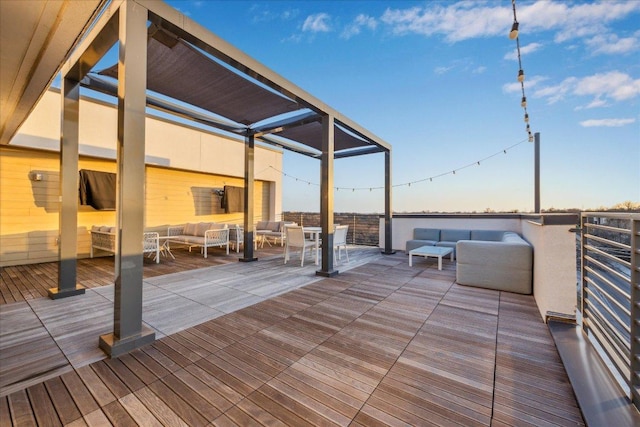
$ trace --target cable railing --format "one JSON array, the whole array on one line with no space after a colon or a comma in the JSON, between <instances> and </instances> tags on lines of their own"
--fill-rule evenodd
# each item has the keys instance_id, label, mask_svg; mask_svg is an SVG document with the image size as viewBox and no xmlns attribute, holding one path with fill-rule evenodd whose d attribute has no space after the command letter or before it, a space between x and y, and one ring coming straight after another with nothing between
<instances>
[{"instance_id":1,"label":"cable railing","mask_svg":"<svg viewBox=\"0 0 640 427\"><path fill-rule=\"evenodd\" d=\"M595 343L608 365L617 373L616 377L622 380L622 386L627 389L629 396L636 407L640 407L640 214L590 213L582 213L581 220L581 303L582 328L591 341Z\"/></svg>"}]
</instances>

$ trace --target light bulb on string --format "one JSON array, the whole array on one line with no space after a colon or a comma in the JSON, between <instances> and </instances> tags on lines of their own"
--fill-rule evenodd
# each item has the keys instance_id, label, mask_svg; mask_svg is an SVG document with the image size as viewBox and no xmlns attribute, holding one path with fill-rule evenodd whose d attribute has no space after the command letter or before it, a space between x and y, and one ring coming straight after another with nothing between
<instances>
[{"instance_id":1,"label":"light bulb on string","mask_svg":"<svg viewBox=\"0 0 640 427\"><path fill-rule=\"evenodd\" d=\"M527 104L527 101L525 96L523 96L521 100L521 107L526 108Z\"/></svg>"},{"instance_id":2,"label":"light bulb on string","mask_svg":"<svg viewBox=\"0 0 640 427\"><path fill-rule=\"evenodd\" d=\"M511 28L511 30L509 34L509 38L512 40L516 39L518 37L519 29L519 24L516 20L516 22L514 22Z\"/></svg>"},{"instance_id":3,"label":"light bulb on string","mask_svg":"<svg viewBox=\"0 0 640 427\"><path fill-rule=\"evenodd\" d=\"M528 113L525 113L524 118L524 120L527 124L529 121L529 117Z\"/></svg>"},{"instance_id":4,"label":"light bulb on string","mask_svg":"<svg viewBox=\"0 0 640 427\"><path fill-rule=\"evenodd\" d=\"M517 80L519 82L524 82L525 78L524 72L521 68L518 73Z\"/></svg>"}]
</instances>

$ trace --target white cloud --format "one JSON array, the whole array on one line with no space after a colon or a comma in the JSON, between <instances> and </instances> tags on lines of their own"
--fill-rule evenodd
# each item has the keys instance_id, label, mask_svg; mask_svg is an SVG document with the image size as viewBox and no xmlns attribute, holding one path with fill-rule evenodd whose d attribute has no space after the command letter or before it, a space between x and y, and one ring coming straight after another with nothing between
<instances>
[{"instance_id":1,"label":"white cloud","mask_svg":"<svg viewBox=\"0 0 640 427\"><path fill-rule=\"evenodd\" d=\"M303 24L302 30L315 33L320 32L331 32L330 20L330 16L326 13L319 13L308 16L305 20Z\"/></svg>"},{"instance_id":2,"label":"white cloud","mask_svg":"<svg viewBox=\"0 0 640 427\"><path fill-rule=\"evenodd\" d=\"M368 29L372 31L377 28L378 22L375 18L364 14L360 14L355 18L353 22L346 26L341 35L341 37L348 39L355 35L360 34L363 28Z\"/></svg>"},{"instance_id":3,"label":"white cloud","mask_svg":"<svg viewBox=\"0 0 640 427\"><path fill-rule=\"evenodd\" d=\"M609 106L609 104L607 101L600 98L596 98L593 100L588 104L584 106L579 106L575 108L576 111L586 109L600 108Z\"/></svg>"},{"instance_id":4,"label":"white cloud","mask_svg":"<svg viewBox=\"0 0 640 427\"><path fill-rule=\"evenodd\" d=\"M506 36L513 21L513 13L510 5L486 6L488 2L462 2L437 4L430 3L425 7L414 7L403 9L388 8L380 18L395 34L444 35L448 41L454 42L477 37ZM531 4L519 6L517 10L521 34L530 34L542 31L556 31L555 40L561 42L576 38L606 33L606 25L611 22L625 18L630 14L640 12L640 1L613 1L589 3L573 3L548 0L539 0Z\"/></svg>"},{"instance_id":5,"label":"white cloud","mask_svg":"<svg viewBox=\"0 0 640 427\"><path fill-rule=\"evenodd\" d=\"M521 57L534 52L540 49L543 45L540 43L531 43L520 48ZM518 58L517 53L517 49L514 50L505 54L504 59L507 60L517 60Z\"/></svg>"},{"instance_id":6,"label":"white cloud","mask_svg":"<svg viewBox=\"0 0 640 427\"><path fill-rule=\"evenodd\" d=\"M444 74L453 69L455 67L453 66L446 67L444 66L439 66L434 69L434 73L439 75Z\"/></svg>"},{"instance_id":7,"label":"white cloud","mask_svg":"<svg viewBox=\"0 0 640 427\"><path fill-rule=\"evenodd\" d=\"M627 74L617 71L612 72L596 74L592 76L586 77L580 80L576 86L574 93L577 95L592 95L598 97L612 98L614 100L621 101L633 98L640 95L640 79L634 80Z\"/></svg>"},{"instance_id":8,"label":"white cloud","mask_svg":"<svg viewBox=\"0 0 640 427\"><path fill-rule=\"evenodd\" d=\"M633 118L619 119L612 118L614 119L593 119L587 120L580 122L580 125L584 127L619 127L634 123L637 121Z\"/></svg>"},{"instance_id":9,"label":"white cloud","mask_svg":"<svg viewBox=\"0 0 640 427\"><path fill-rule=\"evenodd\" d=\"M525 89L529 89L534 88L542 82L548 79L542 76L534 76L530 78L528 76L525 80ZM514 75L514 82L505 84L502 86L503 92L507 93L520 92L521 90L521 83L517 82Z\"/></svg>"},{"instance_id":10,"label":"white cloud","mask_svg":"<svg viewBox=\"0 0 640 427\"><path fill-rule=\"evenodd\" d=\"M512 21L510 8L502 7L473 7L474 3L466 2L457 2L444 7L438 4L426 8L414 7L407 9L387 9L381 17L381 21L390 26L393 32L397 34L404 34L413 33L425 35L444 34L448 40L452 42L478 37L502 34L506 34ZM505 23L502 25L495 25L499 22Z\"/></svg>"},{"instance_id":11,"label":"white cloud","mask_svg":"<svg viewBox=\"0 0 640 427\"><path fill-rule=\"evenodd\" d=\"M487 67L483 66L479 66L473 70L472 69L472 73L476 74L480 74L485 72L487 69Z\"/></svg>"},{"instance_id":12,"label":"white cloud","mask_svg":"<svg viewBox=\"0 0 640 427\"><path fill-rule=\"evenodd\" d=\"M597 35L585 41L586 45L591 48L594 55L607 54L617 55L630 53L640 49L640 39L636 33L633 37L620 38L614 34L609 34L607 35Z\"/></svg>"},{"instance_id":13,"label":"white cloud","mask_svg":"<svg viewBox=\"0 0 640 427\"><path fill-rule=\"evenodd\" d=\"M640 96L640 79L635 80L627 74L617 71L613 71L606 73L601 73L581 78L573 77L566 78L560 84L545 87L541 87L533 92L533 97L546 98L548 103L552 104L563 99L568 95L581 96L592 96L593 100L585 106L578 109L609 106L609 101L625 101Z\"/></svg>"}]
</instances>

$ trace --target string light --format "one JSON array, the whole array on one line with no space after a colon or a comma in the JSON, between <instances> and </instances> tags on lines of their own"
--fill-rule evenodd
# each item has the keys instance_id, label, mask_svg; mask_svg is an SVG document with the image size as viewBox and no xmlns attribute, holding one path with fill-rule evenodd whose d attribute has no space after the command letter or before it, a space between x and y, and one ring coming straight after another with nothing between
<instances>
[{"instance_id":1,"label":"string light","mask_svg":"<svg viewBox=\"0 0 640 427\"><path fill-rule=\"evenodd\" d=\"M517 80L521 85L522 98L521 99L521 106L524 110L524 121L526 124L526 131L528 135L528 141L533 143L533 137L529 123L529 115L527 109L527 102L524 85L525 75L523 70L520 45L519 40L519 24L517 20L516 9L516 1L512 0L513 18L513 23L508 37L512 40L516 39L516 46L519 71L518 70Z\"/></svg>"},{"instance_id":2,"label":"string light","mask_svg":"<svg viewBox=\"0 0 640 427\"><path fill-rule=\"evenodd\" d=\"M393 185L392 187L401 187L406 186L410 188L413 184L429 181L433 183L433 179L443 177L449 175L457 175L458 171L474 166L479 166L483 162L492 158L500 154L507 154L508 151L528 141L525 139L491 155L458 168L436 175L400 184ZM260 171L263 172L268 169L271 169L285 176L293 179L297 182L303 182L311 185L320 186L318 184L296 177L279 170L272 166ZM357 190L369 190L370 192L373 190L384 190L386 187L334 187L335 191L344 190L350 190L354 192ZM257 176L260 173L256 173Z\"/></svg>"}]
</instances>

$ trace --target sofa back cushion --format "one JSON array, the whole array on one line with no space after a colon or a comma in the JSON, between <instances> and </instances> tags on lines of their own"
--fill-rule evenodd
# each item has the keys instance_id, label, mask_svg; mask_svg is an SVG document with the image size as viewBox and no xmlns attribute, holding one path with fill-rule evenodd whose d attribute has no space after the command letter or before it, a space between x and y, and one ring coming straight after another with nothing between
<instances>
[{"instance_id":1,"label":"sofa back cushion","mask_svg":"<svg viewBox=\"0 0 640 427\"><path fill-rule=\"evenodd\" d=\"M281 222L277 221L269 221L267 224L266 229L275 232L280 232Z\"/></svg>"},{"instance_id":2,"label":"sofa back cushion","mask_svg":"<svg viewBox=\"0 0 640 427\"><path fill-rule=\"evenodd\" d=\"M471 237L471 230L446 229L442 229L440 236L440 241L455 242L462 240L469 240Z\"/></svg>"},{"instance_id":3,"label":"sofa back cushion","mask_svg":"<svg viewBox=\"0 0 640 427\"><path fill-rule=\"evenodd\" d=\"M471 240L492 241L501 241L505 232L498 230L471 230Z\"/></svg>"},{"instance_id":4,"label":"sofa back cushion","mask_svg":"<svg viewBox=\"0 0 640 427\"><path fill-rule=\"evenodd\" d=\"M214 223L204 222L200 222L202 223L197 224L196 231L195 235L198 236L202 237L204 236L206 231L211 229L213 228L217 228Z\"/></svg>"},{"instance_id":5,"label":"sofa back cushion","mask_svg":"<svg viewBox=\"0 0 640 427\"><path fill-rule=\"evenodd\" d=\"M256 230L266 230L268 225L268 221L258 221L256 225Z\"/></svg>"},{"instance_id":6,"label":"sofa back cushion","mask_svg":"<svg viewBox=\"0 0 640 427\"><path fill-rule=\"evenodd\" d=\"M440 241L440 229L422 228L414 228L413 233L413 240L423 240Z\"/></svg>"},{"instance_id":7,"label":"sofa back cushion","mask_svg":"<svg viewBox=\"0 0 640 427\"><path fill-rule=\"evenodd\" d=\"M501 241L504 242L519 244L529 246L529 244L518 234L514 232L505 232L503 236Z\"/></svg>"},{"instance_id":8,"label":"sofa back cushion","mask_svg":"<svg viewBox=\"0 0 640 427\"><path fill-rule=\"evenodd\" d=\"M193 223L188 223L184 225L183 234L186 235L196 235L197 229L197 224Z\"/></svg>"}]
</instances>

